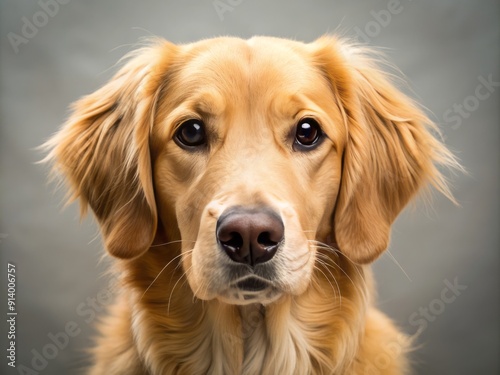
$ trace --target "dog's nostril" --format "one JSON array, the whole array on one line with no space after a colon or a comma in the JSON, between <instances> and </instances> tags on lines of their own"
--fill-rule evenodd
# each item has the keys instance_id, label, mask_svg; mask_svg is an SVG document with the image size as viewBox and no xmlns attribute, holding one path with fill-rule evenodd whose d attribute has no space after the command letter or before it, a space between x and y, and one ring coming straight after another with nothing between
<instances>
[{"instance_id":1,"label":"dog's nostril","mask_svg":"<svg viewBox=\"0 0 500 375\"><path fill-rule=\"evenodd\" d=\"M227 234L226 233L225 237L219 235L219 240L223 245L235 250L242 248L243 244L243 239L241 235L239 233L235 232L231 232Z\"/></svg>"},{"instance_id":2,"label":"dog's nostril","mask_svg":"<svg viewBox=\"0 0 500 375\"><path fill-rule=\"evenodd\" d=\"M271 233L269 232L264 232L260 233L257 239L258 244L259 244L266 248L277 245L279 241L275 241L271 240Z\"/></svg>"}]
</instances>

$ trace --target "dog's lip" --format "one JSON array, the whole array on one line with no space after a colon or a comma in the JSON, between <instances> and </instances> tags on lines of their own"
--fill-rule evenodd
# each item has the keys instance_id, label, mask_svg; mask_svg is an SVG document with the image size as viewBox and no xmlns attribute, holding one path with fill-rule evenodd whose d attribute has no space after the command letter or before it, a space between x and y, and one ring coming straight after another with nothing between
<instances>
[{"instance_id":1,"label":"dog's lip","mask_svg":"<svg viewBox=\"0 0 500 375\"><path fill-rule=\"evenodd\" d=\"M250 276L241 280L236 282L232 285L237 288L244 291L257 292L267 289L270 285L269 281L254 276Z\"/></svg>"}]
</instances>

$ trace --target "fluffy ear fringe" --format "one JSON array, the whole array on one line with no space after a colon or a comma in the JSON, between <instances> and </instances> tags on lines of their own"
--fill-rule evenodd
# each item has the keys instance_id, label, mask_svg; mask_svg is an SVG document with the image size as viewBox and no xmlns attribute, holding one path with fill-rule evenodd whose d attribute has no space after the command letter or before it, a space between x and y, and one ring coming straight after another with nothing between
<instances>
[{"instance_id":1,"label":"fluffy ear fringe","mask_svg":"<svg viewBox=\"0 0 500 375\"><path fill-rule=\"evenodd\" d=\"M49 154L41 161L53 165L51 178L66 182L69 188L68 201L79 199L82 215L91 207L100 224L107 250L118 258L130 259L141 255L150 247L156 232L157 216L152 179L149 140L157 100L164 72L175 47L164 41L157 41L154 45L135 51L123 68L102 88L76 102L73 106L71 116L61 129L41 147Z\"/></svg>"},{"instance_id":2,"label":"fluffy ear fringe","mask_svg":"<svg viewBox=\"0 0 500 375\"><path fill-rule=\"evenodd\" d=\"M346 128L346 134L341 185L337 202L333 226L334 236L339 247L353 262L364 263L372 261L388 247L391 225L399 213L418 191L429 185L433 186L450 200L456 203L442 170L464 171L457 159L444 145L437 127L413 101L397 89L388 75L381 70L380 54L356 45L330 37L322 37L313 44L315 49L314 62L325 74L341 104Z\"/></svg>"}]
</instances>

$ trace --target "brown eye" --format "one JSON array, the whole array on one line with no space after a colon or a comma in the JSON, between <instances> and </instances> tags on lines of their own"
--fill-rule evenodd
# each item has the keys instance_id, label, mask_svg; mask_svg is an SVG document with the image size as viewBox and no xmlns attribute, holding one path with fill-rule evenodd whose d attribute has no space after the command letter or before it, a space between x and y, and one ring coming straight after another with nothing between
<instances>
[{"instance_id":1,"label":"brown eye","mask_svg":"<svg viewBox=\"0 0 500 375\"><path fill-rule=\"evenodd\" d=\"M183 146L192 147L200 146L206 143L206 136L205 127L202 121L197 119L190 119L181 124L175 134L174 138L179 146Z\"/></svg>"},{"instance_id":2,"label":"brown eye","mask_svg":"<svg viewBox=\"0 0 500 375\"><path fill-rule=\"evenodd\" d=\"M320 126L317 121L311 118L305 118L301 119L297 125L295 139L295 145L300 147L303 149L307 149L312 147L316 145L321 138L323 134Z\"/></svg>"}]
</instances>

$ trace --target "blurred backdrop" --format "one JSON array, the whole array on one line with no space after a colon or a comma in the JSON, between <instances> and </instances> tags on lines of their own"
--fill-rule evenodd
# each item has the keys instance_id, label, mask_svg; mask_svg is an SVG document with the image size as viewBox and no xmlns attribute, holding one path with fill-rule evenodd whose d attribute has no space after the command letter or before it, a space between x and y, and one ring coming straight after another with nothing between
<instances>
[{"instance_id":1,"label":"blurred backdrop","mask_svg":"<svg viewBox=\"0 0 500 375\"><path fill-rule=\"evenodd\" d=\"M116 70L115 63L144 37L158 35L180 44L219 35L234 35L246 38L255 35L270 35L310 41L325 33L340 33L381 49L401 70L409 84L407 91L427 108L430 115L440 126L450 148L454 150L471 174L452 177L460 208L437 195L431 208L420 205L402 214L394 227L390 249L374 264L379 290L379 306L409 334L421 329L420 348L413 355L417 374L499 374L499 332L499 107L500 77L499 65L499 4L497 0L472 1L458 0L423 1L397 0L358 2L343 0L330 1L198 0L175 1L85 0L1 0L0 5L1 54L0 67L0 221L2 333L0 339L1 374L73 374L86 362L84 353L93 333L92 327L108 302L106 278L102 276L107 260L101 261L102 249L97 227L91 218L79 222L77 204L62 210L63 194L47 184L47 168L36 163L43 155L34 149L55 132L68 114L67 107L74 100L99 88ZM7 366L7 265L15 263L17 280L17 370Z\"/></svg>"}]
</instances>

